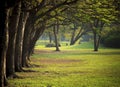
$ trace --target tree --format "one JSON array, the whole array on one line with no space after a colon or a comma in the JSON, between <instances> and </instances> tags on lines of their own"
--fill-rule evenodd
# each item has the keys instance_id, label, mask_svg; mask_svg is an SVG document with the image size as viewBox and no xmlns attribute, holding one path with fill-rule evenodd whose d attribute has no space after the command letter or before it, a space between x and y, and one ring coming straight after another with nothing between
<instances>
[{"instance_id":1,"label":"tree","mask_svg":"<svg viewBox=\"0 0 120 87\"><path fill-rule=\"evenodd\" d=\"M29 17L27 21L24 34L23 47L22 57L23 59L23 66L29 66L28 61L30 56L30 52L31 53L33 49L29 49L31 43L33 43L31 39L30 41L31 37L36 37L37 34L36 33L43 33L44 29L41 28L40 30L38 29L34 29L37 27L34 27L34 25L39 24L42 22L40 21L44 22L44 20L47 20L51 18L50 16L49 18L49 14L52 14L50 13L58 8L60 8L66 5L70 5L76 3L77 1L78 0L73 0L67 1L69 0L61 1L57 1L59 2L54 1L52 2L48 1L48 3L46 0L42 0L38 6L35 7L37 8L32 9L29 14ZM34 45L31 47L33 48L35 44L35 42L38 40L34 41ZM38 35L40 36L42 34ZM40 26L39 27L40 29Z\"/></svg>"},{"instance_id":2,"label":"tree","mask_svg":"<svg viewBox=\"0 0 120 87\"><path fill-rule=\"evenodd\" d=\"M90 31L89 26L91 25L88 23L80 23L82 24L77 26L74 22L73 25L74 23L74 26L71 39L70 44L70 45L74 45L81 37L89 31ZM80 28L80 26L81 26L81 27Z\"/></svg>"},{"instance_id":3,"label":"tree","mask_svg":"<svg viewBox=\"0 0 120 87\"><path fill-rule=\"evenodd\" d=\"M116 15L115 7L113 5L113 0L108 1L106 0L102 1L100 0L94 1L96 0L91 1L93 0L85 0L87 1L83 1L79 6L81 9L80 11L82 15L81 16L83 17L84 21L88 21L87 22L91 23L91 28L93 32L94 38L94 51L98 51L99 45L99 44L101 37L102 34L101 34L103 30L103 28L105 24L109 24L115 20L116 18L115 14Z\"/></svg>"},{"instance_id":4,"label":"tree","mask_svg":"<svg viewBox=\"0 0 120 87\"><path fill-rule=\"evenodd\" d=\"M82 36L83 35L87 33L89 30L90 32L90 26L89 28L90 24L90 23L84 20L84 18L80 15L82 15L81 10L82 9L78 6L83 4L79 3L81 2L80 0L80 2L67 8L64 12L63 16L64 18L63 22L64 26L66 24L68 27L69 25L71 29L68 30L71 31L71 36L70 45L74 45Z\"/></svg>"}]
</instances>

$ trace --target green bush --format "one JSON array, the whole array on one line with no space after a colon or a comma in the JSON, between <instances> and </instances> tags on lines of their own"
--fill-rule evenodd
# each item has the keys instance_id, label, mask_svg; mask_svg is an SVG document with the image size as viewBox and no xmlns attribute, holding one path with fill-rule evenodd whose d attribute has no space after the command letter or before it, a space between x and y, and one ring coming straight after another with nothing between
<instances>
[{"instance_id":1,"label":"green bush","mask_svg":"<svg viewBox=\"0 0 120 87\"><path fill-rule=\"evenodd\" d=\"M45 46L48 47L55 47L55 44L53 43L49 43Z\"/></svg>"},{"instance_id":2,"label":"green bush","mask_svg":"<svg viewBox=\"0 0 120 87\"><path fill-rule=\"evenodd\" d=\"M114 29L110 31L105 34L102 38L102 42L104 46L109 47L116 48L120 48L120 30L118 29Z\"/></svg>"},{"instance_id":3,"label":"green bush","mask_svg":"<svg viewBox=\"0 0 120 87\"><path fill-rule=\"evenodd\" d=\"M120 48L120 35L112 35L110 36L106 38L105 37L104 44L106 47L107 47Z\"/></svg>"},{"instance_id":4,"label":"green bush","mask_svg":"<svg viewBox=\"0 0 120 87\"><path fill-rule=\"evenodd\" d=\"M49 43L45 46L48 47L56 47L55 43ZM60 47L61 47L60 43L59 46Z\"/></svg>"}]
</instances>

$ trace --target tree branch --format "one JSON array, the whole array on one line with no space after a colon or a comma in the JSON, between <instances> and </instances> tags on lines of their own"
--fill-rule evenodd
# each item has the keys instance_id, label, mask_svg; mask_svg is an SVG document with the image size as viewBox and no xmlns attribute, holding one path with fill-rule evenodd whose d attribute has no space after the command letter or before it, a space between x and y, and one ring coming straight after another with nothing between
<instances>
[{"instance_id":1,"label":"tree branch","mask_svg":"<svg viewBox=\"0 0 120 87\"><path fill-rule=\"evenodd\" d=\"M70 2L67 2L67 0L65 1L64 2L57 5L49 9L45 12L40 14L41 15L36 16L36 19L40 19L39 18L44 16L54 10L62 6L66 5L70 5L75 3L79 0L74 0Z\"/></svg>"}]
</instances>

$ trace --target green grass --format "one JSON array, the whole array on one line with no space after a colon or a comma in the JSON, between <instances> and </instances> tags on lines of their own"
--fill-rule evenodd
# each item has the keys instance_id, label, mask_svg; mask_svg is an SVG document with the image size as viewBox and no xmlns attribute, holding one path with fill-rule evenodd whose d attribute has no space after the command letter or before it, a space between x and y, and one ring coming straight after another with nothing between
<instances>
[{"instance_id":1,"label":"green grass","mask_svg":"<svg viewBox=\"0 0 120 87\"><path fill-rule=\"evenodd\" d=\"M35 65L30 68L25 68L25 70L33 70L36 72L25 72L15 73L21 78L9 79L9 80L11 87L120 87L120 49L100 49L99 52L94 52L92 48L91 49L91 44L85 43L81 45L83 46L76 45L74 46L64 46L60 48L62 50L59 52L55 52L54 49L56 48L45 48L45 47L41 45L37 45L36 48L35 54L31 57L31 64L33 65ZM89 46L86 45L88 44ZM86 48L84 47L87 46Z\"/></svg>"},{"instance_id":2,"label":"green grass","mask_svg":"<svg viewBox=\"0 0 120 87\"><path fill-rule=\"evenodd\" d=\"M94 47L93 42L81 42L80 44L76 44L71 46L70 47L69 42L65 41L67 42L63 41L59 44L61 44L61 48L64 49L76 49L74 50L79 49L93 49L93 45ZM45 45L49 43L49 41L47 40L43 41L45 40L40 41L42 40L38 40L36 44L36 48L38 49L45 48ZM100 48L104 49L105 47L104 48L101 44L100 47ZM66 46L66 42L68 45L69 46ZM53 49L55 47L52 47L52 51ZM49 47L48 46L48 48L49 48ZM47 49L47 48L46 47L46 49Z\"/></svg>"}]
</instances>

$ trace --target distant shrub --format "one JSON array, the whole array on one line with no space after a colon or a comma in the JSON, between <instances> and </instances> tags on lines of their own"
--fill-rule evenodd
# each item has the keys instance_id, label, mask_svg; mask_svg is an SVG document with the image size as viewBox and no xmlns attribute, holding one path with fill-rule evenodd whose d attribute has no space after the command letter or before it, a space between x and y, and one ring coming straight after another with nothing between
<instances>
[{"instance_id":1,"label":"distant shrub","mask_svg":"<svg viewBox=\"0 0 120 87\"><path fill-rule=\"evenodd\" d=\"M53 43L49 43L45 46L48 47L55 47L55 44Z\"/></svg>"},{"instance_id":2,"label":"distant shrub","mask_svg":"<svg viewBox=\"0 0 120 87\"><path fill-rule=\"evenodd\" d=\"M56 46L55 43L49 43L45 46L48 47L55 47ZM60 43L59 46L60 47L61 47Z\"/></svg>"}]
</instances>

